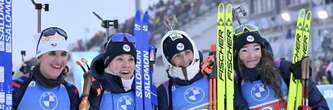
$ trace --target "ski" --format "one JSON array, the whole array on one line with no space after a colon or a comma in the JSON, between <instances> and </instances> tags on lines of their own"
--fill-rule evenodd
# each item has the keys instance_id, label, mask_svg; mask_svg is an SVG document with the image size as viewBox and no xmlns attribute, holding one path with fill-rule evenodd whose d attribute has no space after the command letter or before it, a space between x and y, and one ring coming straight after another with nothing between
<instances>
[{"instance_id":1,"label":"ski","mask_svg":"<svg viewBox=\"0 0 333 110\"><path fill-rule=\"evenodd\" d=\"M221 110L227 109L228 110L232 110L233 108L234 87L234 83L233 62L233 25L232 5L230 4L225 5L221 2L218 7L217 20L217 61L216 59L217 65L217 88L217 101L218 109Z\"/></svg>"},{"instance_id":2,"label":"ski","mask_svg":"<svg viewBox=\"0 0 333 110\"><path fill-rule=\"evenodd\" d=\"M224 63L226 67L225 73L222 73L225 75L226 81L225 85L226 95L226 110L233 110L234 106L233 107L234 89L234 75L233 56L233 33L234 35L233 26L233 15L232 6L231 4L227 4L226 9L225 28L226 26L225 31L226 36L225 39L226 39L223 45L225 48L225 60L226 62Z\"/></svg>"},{"instance_id":3,"label":"ski","mask_svg":"<svg viewBox=\"0 0 333 110\"><path fill-rule=\"evenodd\" d=\"M11 110L12 108L12 91L11 87L12 77L12 0L10 0L0 1L2 9L0 13L1 14L0 19L0 59L1 57L0 66L0 109L3 110Z\"/></svg>"},{"instance_id":4,"label":"ski","mask_svg":"<svg viewBox=\"0 0 333 110\"><path fill-rule=\"evenodd\" d=\"M137 56L135 79L135 100L136 110L153 110L152 96L153 90L152 92L153 87L152 82L152 72L150 65L150 60L149 39L149 32L148 28L149 22L149 17L148 12L145 12L142 19L141 18L141 12L139 11L138 10L135 16L134 32L134 36L136 40Z\"/></svg>"},{"instance_id":5,"label":"ski","mask_svg":"<svg viewBox=\"0 0 333 110\"><path fill-rule=\"evenodd\" d=\"M225 79L225 75L223 75L225 68L224 63L225 65L225 57L224 53L225 49L223 45L225 40L225 26L224 28L225 21L224 4L222 3L220 3L218 7L217 16L217 56L216 60L217 68L217 89L217 106L218 110L224 110L225 108Z\"/></svg>"},{"instance_id":6,"label":"ski","mask_svg":"<svg viewBox=\"0 0 333 110\"><path fill-rule=\"evenodd\" d=\"M300 87L301 85L302 90L299 96L298 94L297 97L298 95L297 99L301 99L298 103L302 105L302 110L311 110L311 106L310 108L308 101L309 91L309 80L310 76L309 63L310 62L308 57L302 63L304 63L304 65L302 64L302 81ZM311 25L312 13L309 9L308 11L307 9L304 24L304 33L303 31L304 38L303 47L303 51L305 54L305 56L308 56L308 44L310 39L310 31ZM300 108L300 106L297 107Z\"/></svg>"},{"instance_id":7,"label":"ski","mask_svg":"<svg viewBox=\"0 0 333 110\"><path fill-rule=\"evenodd\" d=\"M149 38L148 40L149 34L148 28L149 22L149 17L148 12L145 12L143 16L142 24L142 28L141 32L142 36L141 38L137 39L138 40L141 42L142 42L142 50L141 50L143 53L142 59L143 63L142 68L143 77L144 97L144 110L152 110L153 108L151 98L151 87L152 83L150 71L149 51Z\"/></svg>"},{"instance_id":8,"label":"ski","mask_svg":"<svg viewBox=\"0 0 333 110\"><path fill-rule=\"evenodd\" d=\"M308 56L308 45L310 37L310 33L311 15L312 15L310 10L301 9L298 15L296 27L295 36L295 41L294 45L293 54L292 63L296 63L296 62L301 60L304 56ZM289 86L287 110L296 110L301 105L302 99L302 84L301 80L294 79L293 74L292 72L290 75L290 82Z\"/></svg>"},{"instance_id":9,"label":"ski","mask_svg":"<svg viewBox=\"0 0 333 110\"><path fill-rule=\"evenodd\" d=\"M134 31L135 43L137 51L136 62L135 80L135 110L141 110L145 109L143 107L144 102L143 101L143 86L142 88L143 82L143 77L142 68L143 62L142 58L143 50L143 41L138 39L141 39L141 24L142 26L141 17L141 12L139 11L137 11L135 16L134 25Z\"/></svg>"}]
</instances>

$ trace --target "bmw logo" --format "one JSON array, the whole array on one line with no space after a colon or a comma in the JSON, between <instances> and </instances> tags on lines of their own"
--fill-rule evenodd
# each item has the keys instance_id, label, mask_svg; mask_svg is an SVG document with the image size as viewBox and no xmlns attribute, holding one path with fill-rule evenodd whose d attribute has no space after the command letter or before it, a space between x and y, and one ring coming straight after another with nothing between
<instances>
[{"instance_id":1,"label":"bmw logo","mask_svg":"<svg viewBox=\"0 0 333 110\"><path fill-rule=\"evenodd\" d=\"M134 108L135 103L134 102L133 98L130 97L130 96L124 95L126 96L121 96L117 101L117 109L120 110L133 110Z\"/></svg>"},{"instance_id":2,"label":"bmw logo","mask_svg":"<svg viewBox=\"0 0 333 110\"><path fill-rule=\"evenodd\" d=\"M265 99L269 96L269 91L267 87L265 87L265 85L261 83L262 84L257 84L252 87L251 90L251 96L256 100L261 101Z\"/></svg>"},{"instance_id":3,"label":"bmw logo","mask_svg":"<svg viewBox=\"0 0 333 110\"><path fill-rule=\"evenodd\" d=\"M199 102L203 101L204 97L205 97L205 93L202 88L194 86L194 87L189 88L185 90L184 94L184 98L187 103L195 104L196 103L201 103Z\"/></svg>"},{"instance_id":4,"label":"bmw logo","mask_svg":"<svg viewBox=\"0 0 333 110\"><path fill-rule=\"evenodd\" d=\"M58 100L56 95L54 94L56 93L50 92L43 92L39 99L41 108L49 110L55 110L53 109L57 108L58 104Z\"/></svg>"}]
</instances>

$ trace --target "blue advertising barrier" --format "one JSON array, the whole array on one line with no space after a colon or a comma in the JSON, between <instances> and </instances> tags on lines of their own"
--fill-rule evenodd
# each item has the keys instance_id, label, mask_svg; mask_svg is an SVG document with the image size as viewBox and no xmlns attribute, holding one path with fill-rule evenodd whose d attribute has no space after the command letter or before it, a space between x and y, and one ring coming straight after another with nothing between
<instances>
[{"instance_id":1,"label":"blue advertising barrier","mask_svg":"<svg viewBox=\"0 0 333 110\"><path fill-rule=\"evenodd\" d=\"M12 0L0 0L0 110L11 110L12 108L12 94L11 90L12 74Z\"/></svg>"},{"instance_id":2,"label":"blue advertising barrier","mask_svg":"<svg viewBox=\"0 0 333 110\"><path fill-rule=\"evenodd\" d=\"M333 85L319 85L317 86L319 90L322 94L326 100L328 105L330 109L331 110L333 110Z\"/></svg>"}]
</instances>

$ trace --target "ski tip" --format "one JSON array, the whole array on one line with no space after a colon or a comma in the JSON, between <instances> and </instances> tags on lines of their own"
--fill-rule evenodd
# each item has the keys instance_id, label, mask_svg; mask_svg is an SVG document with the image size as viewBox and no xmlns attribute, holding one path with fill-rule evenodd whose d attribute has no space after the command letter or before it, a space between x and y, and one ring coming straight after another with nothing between
<instances>
[{"instance_id":1,"label":"ski tip","mask_svg":"<svg viewBox=\"0 0 333 110\"><path fill-rule=\"evenodd\" d=\"M229 3L225 6L228 8L232 9L232 5L233 4Z\"/></svg>"},{"instance_id":2,"label":"ski tip","mask_svg":"<svg viewBox=\"0 0 333 110\"><path fill-rule=\"evenodd\" d=\"M149 18L149 15L147 10L144 14L143 18L146 19L144 18Z\"/></svg>"},{"instance_id":3,"label":"ski tip","mask_svg":"<svg viewBox=\"0 0 333 110\"><path fill-rule=\"evenodd\" d=\"M300 17L304 17L306 12L304 11L306 11L303 7L302 10L301 8L298 16Z\"/></svg>"},{"instance_id":4,"label":"ski tip","mask_svg":"<svg viewBox=\"0 0 333 110\"><path fill-rule=\"evenodd\" d=\"M224 12L223 11L224 7L224 3L219 3L218 8L218 13Z\"/></svg>"},{"instance_id":5,"label":"ski tip","mask_svg":"<svg viewBox=\"0 0 333 110\"><path fill-rule=\"evenodd\" d=\"M306 18L307 20L311 20L312 16L312 14L311 10L307 10L306 13Z\"/></svg>"},{"instance_id":6,"label":"ski tip","mask_svg":"<svg viewBox=\"0 0 333 110\"><path fill-rule=\"evenodd\" d=\"M137 24L141 25L141 12L139 11L137 11L135 15L134 21L136 25ZM141 29L139 28L135 28L134 26L134 29L139 30Z\"/></svg>"},{"instance_id":7,"label":"ski tip","mask_svg":"<svg viewBox=\"0 0 333 110\"><path fill-rule=\"evenodd\" d=\"M229 13L232 13L232 8L233 10L232 6L231 2L230 4L229 2L226 7L226 11Z\"/></svg>"},{"instance_id":8,"label":"ski tip","mask_svg":"<svg viewBox=\"0 0 333 110\"><path fill-rule=\"evenodd\" d=\"M141 14L141 12L142 11L138 10L137 9L136 14Z\"/></svg>"},{"instance_id":9,"label":"ski tip","mask_svg":"<svg viewBox=\"0 0 333 110\"><path fill-rule=\"evenodd\" d=\"M145 11L144 16L147 16L148 15L148 11Z\"/></svg>"},{"instance_id":10,"label":"ski tip","mask_svg":"<svg viewBox=\"0 0 333 110\"><path fill-rule=\"evenodd\" d=\"M137 11L136 12L135 17L137 18L141 16L141 11L139 10Z\"/></svg>"}]
</instances>

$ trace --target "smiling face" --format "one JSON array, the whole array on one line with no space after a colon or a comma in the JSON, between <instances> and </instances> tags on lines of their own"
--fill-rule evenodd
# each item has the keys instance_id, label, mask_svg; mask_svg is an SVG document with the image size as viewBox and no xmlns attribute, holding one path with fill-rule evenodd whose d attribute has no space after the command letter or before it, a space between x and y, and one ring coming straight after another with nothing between
<instances>
[{"instance_id":1,"label":"smiling face","mask_svg":"<svg viewBox=\"0 0 333 110\"><path fill-rule=\"evenodd\" d=\"M131 79L134 73L135 67L135 58L131 55L127 54L124 54L117 56L113 58L111 62L109 64L107 68L110 71L115 75L116 75L124 79Z\"/></svg>"},{"instance_id":2,"label":"smiling face","mask_svg":"<svg viewBox=\"0 0 333 110\"><path fill-rule=\"evenodd\" d=\"M193 59L194 54L193 53L191 50L186 50L181 52L180 52L176 54L172 57L171 62L172 64L178 67L186 67L190 65Z\"/></svg>"},{"instance_id":3,"label":"smiling face","mask_svg":"<svg viewBox=\"0 0 333 110\"><path fill-rule=\"evenodd\" d=\"M246 68L255 68L260 61L262 56L261 49L261 45L257 43L249 43L251 44L247 44L242 47L239 51L239 55L240 61L244 64Z\"/></svg>"},{"instance_id":4,"label":"smiling face","mask_svg":"<svg viewBox=\"0 0 333 110\"><path fill-rule=\"evenodd\" d=\"M38 58L38 59L40 63L40 71L42 75L48 79L57 79L63 71L68 61L69 57L68 53L65 51L51 51L49 52L44 54Z\"/></svg>"}]
</instances>

